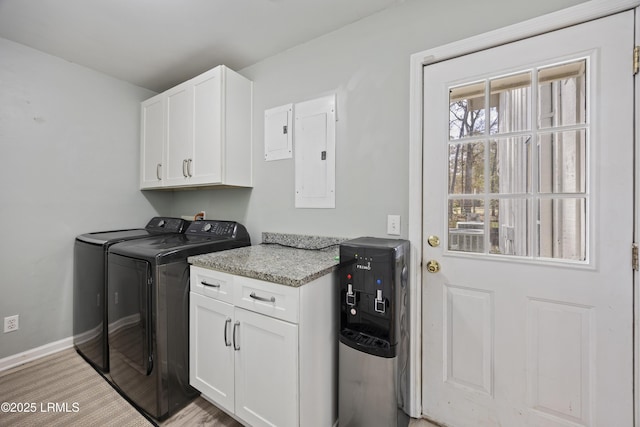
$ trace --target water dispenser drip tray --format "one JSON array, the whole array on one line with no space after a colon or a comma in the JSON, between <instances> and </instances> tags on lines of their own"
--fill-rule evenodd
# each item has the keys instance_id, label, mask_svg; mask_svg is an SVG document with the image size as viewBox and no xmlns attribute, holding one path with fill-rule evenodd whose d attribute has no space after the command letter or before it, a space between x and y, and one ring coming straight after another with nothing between
<instances>
[{"instance_id":1,"label":"water dispenser drip tray","mask_svg":"<svg viewBox=\"0 0 640 427\"><path fill-rule=\"evenodd\" d=\"M340 340L346 344L361 351L386 357L390 357L391 346L389 342L374 336L369 335L365 333L346 328L343 328L340 332Z\"/></svg>"}]
</instances>

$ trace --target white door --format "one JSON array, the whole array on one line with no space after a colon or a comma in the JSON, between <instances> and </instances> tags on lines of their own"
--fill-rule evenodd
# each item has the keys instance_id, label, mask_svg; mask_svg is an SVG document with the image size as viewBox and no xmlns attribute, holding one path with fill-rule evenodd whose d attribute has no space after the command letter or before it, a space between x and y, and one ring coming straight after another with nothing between
<instances>
[{"instance_id":1,"label":"white door","mask_svg":"<svg viewBox=\"0 0 640 427\"><path fill-rule=\"evenodd\" d=\"M223 152L222 145L223 126L222 121L222 67L217 67L191 80L193 95L193 153L188 160L188 172L191 178L189 182L193 185L200 184L218 183L222 181L222 156Z\"/></svg>"},{"instance_id":2,"label":"white door","mask_svg":"<svg viewBox=\"0 0 640 427\"><path fill-rule=\"evenodd\" d=\"M166 136L166 174L165 176L167 185L186 185L188 178L188 160L192 157L193 121L192 91L188 81L171 89L166 92L167 123Z\"/></svg>"},{"instance_id":3,"label":"white door","mask_svg":"<svg viewBox=\"0 0 640 427\"><path fill-rule=\"evenodd\" d=\"M232 338L234 308L231 304L192 292L190 292L190 384L223 409L230 412L234 411L235 388L234 367L234 352Z\"/></svg>"},{"instance_id":4,"label":"white door","mask_svg":"<svg viewBox=\"0 0 640 427\"><path fill-rule=\"evenodd\" d=\"M634 16L631 11L424 67L423 298L423 414L450 426L631 426L633 422L632 286L633 178L633 86L632 63Z\"/></svg>"},{"instance_id":5,"label":"white door","mask_svg":"<svg viewBox=\"0 0 640 427\"><path fill-rule=\"evenodd\" d=\"M163 95L158 95L141 103L141 109L142 121L141 128L141 171L140 188L152 188L162 186L163 166L164 134L164 100Z\"/></svg>"},{"instance_id":6,"label":"white door","mask_svg":"<svg viewBox=\"0 0 640 427\"><path fill-rule=\"evenodd\" d=\"M235 312L236 327L234 337L234 344L238 343L235 352L235 414L251 426L262 427L272 426L291 427L299 425L298 337L298 326L281 320L242 309L236 307Z\"/></svg>"}]
</instances>

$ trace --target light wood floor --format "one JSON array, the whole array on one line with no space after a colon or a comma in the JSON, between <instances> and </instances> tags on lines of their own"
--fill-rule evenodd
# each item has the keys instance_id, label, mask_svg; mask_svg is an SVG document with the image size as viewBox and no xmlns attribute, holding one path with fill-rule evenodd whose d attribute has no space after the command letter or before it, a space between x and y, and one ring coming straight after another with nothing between
<instances>
[{"instance_id":1,"label":"light wood floor","mask_svg":"<svg viewBox=\"0 0 640 427\"><path fill-rule=\"evenodd\" d=\"M199 397L173 416L162 422L143 418L135 411L126 408L131 408L127 401L114 391L102 377L71 348L16 367L0 372L0 401L24 402L37 400L41 402L57 402L63 400L69 402L81 401L79 413L57 414L56 422L66 426L77 426L86 425L87 420L91 419L91 425L114 426L132 425L133 419L139 426L154 425L173 427L199 426L206 427L241 427L242 425L224 412L204 399ZM35 425L34 414L20 414L10 425ZM411 419L410 427L437 427L436 425L424 420ZM52 415L39 413L40 419L37 424L44 425L40 421L52 426ZM114 417L114 410L106 410L106 403L124 409L116 410L118 417ZM105 404L94 405L95 395L104 400ZM84 403L81 399L93 396L90 402ZM9 420L0 415L0 425ZM70 390L78 390L78 395L69 395ZM91 406L97 406L94 411ZM124 423L122 417L126 419Z\"/></svg>"}]
</instances>

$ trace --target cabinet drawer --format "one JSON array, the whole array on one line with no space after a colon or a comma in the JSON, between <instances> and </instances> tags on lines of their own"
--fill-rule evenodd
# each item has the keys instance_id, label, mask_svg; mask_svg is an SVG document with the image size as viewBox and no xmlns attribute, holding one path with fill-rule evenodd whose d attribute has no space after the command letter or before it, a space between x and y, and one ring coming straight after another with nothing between
<instances>
[{"instance_id":1,"label":"cabinet drawer","mask_svg":"<svg viewBox=\"0 0 640 427\"><path fill-rule=\"evenodd\" d=\"M195 266L190 266L190 287L191 291L202 295L210 297L232 304L233 302L233 292L234 276L229 274Z\"/></svg>"},{"instance_id":2,"label":"cabinet drawer","mask_svg":"<svg viewBox=\"0 0 640 427\"><path fill-rule=\"evenodd\" d=\"M234 276L234 305L252 311L297 324L299 321L299 288L292 287L239 276Z\"/></svg>"}]
</instances>

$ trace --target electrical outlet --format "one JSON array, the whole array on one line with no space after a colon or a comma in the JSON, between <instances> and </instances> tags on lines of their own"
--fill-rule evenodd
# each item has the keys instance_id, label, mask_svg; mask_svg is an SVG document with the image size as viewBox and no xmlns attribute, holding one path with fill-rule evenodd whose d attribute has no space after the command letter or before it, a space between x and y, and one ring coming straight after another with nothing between
<instances>
[{"instance_id":1,"label":"electrical outlet","mask_svg":"<svg viewBox=\"0 0 640 427\"><path fill-rule=\"evenodd\" d=\"M387 234L392 235L399 235L401 234L400 230L401 228L401 224L400 226L401 219L400 215L388 215L387 222Z\"/></svg>"},{"instance_id":2,"label":"electrical outlet","mask_svg":"<svg viewBox=\"0 0 640 427\"><path fill-rule=\"evenodd\" d=\"M4 318L4 333L6 333L16 331L19 329L19 315L12 315L14 316L9 316Z\"/></svg>"}]
</instances>

